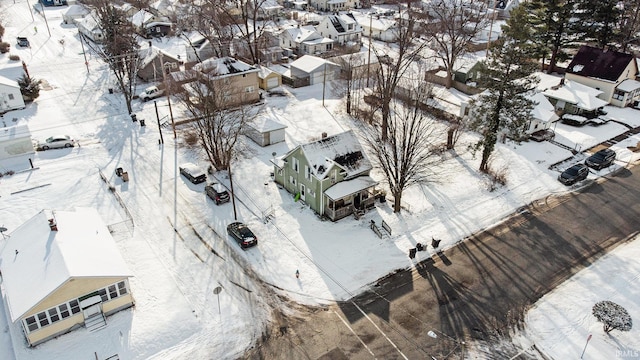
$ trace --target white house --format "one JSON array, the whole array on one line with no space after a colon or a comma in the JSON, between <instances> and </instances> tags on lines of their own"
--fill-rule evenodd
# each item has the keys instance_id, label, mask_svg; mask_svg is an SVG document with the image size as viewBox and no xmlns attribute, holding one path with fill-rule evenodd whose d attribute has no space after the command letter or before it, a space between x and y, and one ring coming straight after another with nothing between
<instances>
[{"instance_id":1,"label":"white house","mask_svg":"<svg viewBox=\"0 0 640 360\"><path fill-rule=\"evenodd\" d=\"M594 113L609 103L601 98L603 91L581 84L575 81L562 79L559 84L543 91L544 94L554 106L558 110L563 110L565 113L581 115L583 114Z\"/></svg>"},{"instance_id":2,"label":"white house","mask_svg":"<svg viewBox=\"0 0 640 360\"><path fill-rule=\"evenodd\" d=\"M362 28L351 14L340 14L336 15L326 15L316 28L320 35L333 40L341 45L345 45L355 43L360 43L362 32Z\"/></svg>"},{"instance_id":3,"label":"white house","mask_svg":"<svg viewBox=\"0 0 640 360\"><path fill-rule=\"evenodd\" d=\"M333 48L333 40L323 37L314 27L309 25L310 26L295 26L284 30L280 35L280 46L285 49L290 49L299 56L309 54L317 54L329 51Z\"/></svg>"},{"instance_id":4,"label":"white house","mask_svg":"<svg viewBox=\"0 0 640 360\"><path fill-rule=\"evenodd\" d=\"M355 18L362 29L362 36L371 37L374 39L386 42L394 42L397 38L398 31L396 22L394 19L390 19L377 15L373 15L356 15Z\"/></svg>"},{"instance_id":5,"label":"white house","mask_svg":"<svg viewBox=\"0 0 640 360\"><path fill-rule=\"evenodd\" d=\"M80 33L85 37L96 43L101 43L104 39L104 34L98 22L93 14L90 14L80 19L76 19L76 25Z\"/></svg>"},{"instance_id":6,"label":"white house","mask_svg":"<svg viewBox=\"0 0 640 360\"><path fill-rule=\"evenodd\" d=\"M295 78L309 78L309 85L319 84L328 81L333 80L340 70L340 66L334 63L321 58L309 55L305 55L289 64L290 68L291 76Z\"/></svg>"},{"instance_id":7,"label":"white house","mask_svg":"<svg viewBox=\"0 0 640 360\"><path fill-rule=\"evenodd\" d=\"M0 76L0 114L3 114L7 112L12 110L21 109L25 108L25 104L17 81L13 80Z\"/></svg>"},{"instance_id":8,"label":"white house","mask_svg":"<svg viewBox=\"0 0 640 360\"><path fill-rule=\"evenodd\" d=\"M70 5L68 9L62 14L63 22L66 24L75 24L76 21L81 19L90 13L88 9L82 5L78 4L73 4L75 5Z\"/></svg>"},{"instance_id":9,"label":"white house","mask_svg":"<svg viewBox=\"0 0 640 360\"><path fill-rule=\"evenodd\" d=\"M537 131L549 129L553 123L557 121L559 117L556 113L554 107L544 94L537 92L530 99L536 104L531 113L533 118L528 125L525 133L530 134Z\"/></svg>"},{"instance_id":10,"label":"white house","mask_svg":"<svg viewBox=\"0 0 640 360\"><path fill-rule=\"evenodd\" d=\"M20 325L30 347L81 327L93 331L106 326L106 316L134 305L129 279L132 275L107 227L95 209L89 208L79 208L74 211L41 211L12 232L4 241L0 250L0 269L2 276L2 288L7 314L11 323Z\"/></svg>"}]
</instances>

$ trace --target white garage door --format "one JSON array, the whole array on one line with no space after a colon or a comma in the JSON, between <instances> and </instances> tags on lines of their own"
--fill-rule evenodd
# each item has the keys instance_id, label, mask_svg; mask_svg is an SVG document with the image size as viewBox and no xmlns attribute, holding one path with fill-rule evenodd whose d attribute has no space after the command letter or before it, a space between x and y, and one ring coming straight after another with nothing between
<instances>
[{"instance_id":1,"label":"white garage door","mask_svg":"<svg viewBox=\"0 0 640 360\"><path fill-rule=\"evenodd\" d=\"M267 80L267 89L271 89L276 87L280 84L278 84L278 79L276 78L270 78L268 79Z\"/></svg>"}]
</instances>

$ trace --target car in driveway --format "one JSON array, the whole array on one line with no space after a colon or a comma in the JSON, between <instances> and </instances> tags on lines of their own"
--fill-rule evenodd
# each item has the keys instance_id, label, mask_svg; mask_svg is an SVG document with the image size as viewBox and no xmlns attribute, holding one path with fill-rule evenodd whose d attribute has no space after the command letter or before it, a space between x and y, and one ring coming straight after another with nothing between
<instances>
[{"instance_id":1,"label":"car in driveway","mask_svg":"<svg viewBox=\"0 0 640 360\"><path fill-rule=\"evenodd\" d=\"M183 163L179 168L180 174L186 177L191 183L195 184L199 184L207 180L206 173L196 165L192 163Z\"/></svg>"},{"instance_id":2,"label":"car in driveway","mask_svg":"<svg viewBox=\"0 0 640 360\"><path fill-rule=\"evenodd\" d=\"M227 227L227 231L230 236L244 249L254 246L258 244L258 239L255 235L246 225L241 222L231 222Z\"/></svg>"},{"instance_id":3,"label":"car in driveway","mask_svg":"<svg viewBox=\"0 0 640 360\"><path fill-rule=\"evenodd\" d=\"M17 37L17 45L21 47L29 47L30 45L29 40L25 37Z\"/></svg>"},{"instance_id":4,"label":"car in driveway","mask_svg":"<svg viewBox=\"0 0 640 360\"><path fill-rule=\"evenodd\" d=\"M56 135L48 138L43 141L36 141L35 146L36 150L42 151L52 149L67 148L74 147L76 142L70 136L66 135Z\"/></svg>"},{"instance_id":5,"label":"car in driveway","mask_svg":"<svg viewBox=\"0 0 640 360\"><path fill-rule=\"evenodd\" d=\"M558 176L558 180L565 185L569 186L574 184L587 178L589 171L588 167L584 164L580 163L572 166L564 171Z\"/></svg>"},{"instance_id":6,"label":"car in driveway","mask_svg":"<svg viewBox=\"0 0 640 360\"><path fill-rule=\"evenodd\" d=\"M555 138L555 133L553 130L547 129L544 129L531 133L529 138L537 142L552 140Z\"/></svg>"},{"instance_id":7,"label":"car in driveway","mask_svg":"<svg viewBox=\"0 0 640 360\"><path fill-rule=\"evenodd\" d=\"M227 190L221 184L217 183L213 183L205 186L205 194L217 204L215 205L219 205L230 201L230 196Z\"/></svg>"},{"instance_id":8,"label":"car in driveway","mask_svg":"<svg viewBox=\"0 0 640 360\"><path fill-rule=\"evenodd\" d=\"M616 152L612 150L607 148L608 149L602 149L598 151L585 160L585 164L589 167L598 170L611 166L616 158Z\"/></svg>"}]
</instances>

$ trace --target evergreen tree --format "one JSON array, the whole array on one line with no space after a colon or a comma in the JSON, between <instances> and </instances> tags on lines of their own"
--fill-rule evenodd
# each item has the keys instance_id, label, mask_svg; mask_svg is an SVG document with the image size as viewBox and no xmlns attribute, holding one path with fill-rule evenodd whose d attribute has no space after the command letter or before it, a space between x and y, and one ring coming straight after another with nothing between
<instances>
[{"instance_id":1,"label":"evergreen tree","mask_svg":"<svg viewBox=\"0 0 640 360\"><path fill-rule=\"evenodd\" d=\"M636 0L624 0L619 3L621 7L622 15L619 22L620 42L620 47L621 51L626 52L630 43L638 43L639 38L638 33L640 33L640 3Z\"/></svg>"},{"instance_id":2,"label":"evergreen tree","mask_svg":"<svg viewBox=\"0 0 640 360\"><path fill-rule=\"evenodd\" d=\"M41 80L30 77L28 73L24 73L23 76L18 79L18 83L20 88L21 94L25 97L33 100L39 97L39 95Z\"/></svg>"},{"instance_id":3,"label":"evergreen tree","mask_svg":"<svg viewBox=\"0 0 640 360\"><path fill-rule=\"evenodd\" d=\"M488 58L483 64L479 86L486 89L471 105L473 110L471 118L470 127L480 132L482 137L475 146L475 150L482 149L482 157L479 171L489 173L489 159L501 134L512 138L519 139L523 136L524 126L531 118L531 111L534 105L529 98L538 80L532 75L538 66L534 60L535 48L529 40L532 32L531 27L526 21L527 11L524 7L514 9L500 40L494 43Z\"/></svg>"},{"instance_id":4,"label":"evergreen tree","mask_svg":"<svg viewBox=\"0 0 640 360\"><path fill-rule=\"evenodd\" d=\"M542 60L542 70L545 64L549 58L548 73L554 72L557 62L568 60L569 56L566 51L573 43L575 39L576 26L573 25L573 17L575 6L575 0L532 0L520 5L526 9L526 15L525 20L529 23L531 31L531 39L535 46L535 53L538 58Z\"/></svg>"},{"instance_id":5,"label":"evergreen tree","mask_svg":"<svg viewBox=\"0 0 640 360\"><path fill-rule=\"evenodd\" d=\"M582 36L585 41L593 42L602 49L613 43L620 43L621 35L619 28L619 21L622 15L622 8L618 6L619 0L578 0L575 16L580 20L577 27Z\"/></svg>"}]
</instances>

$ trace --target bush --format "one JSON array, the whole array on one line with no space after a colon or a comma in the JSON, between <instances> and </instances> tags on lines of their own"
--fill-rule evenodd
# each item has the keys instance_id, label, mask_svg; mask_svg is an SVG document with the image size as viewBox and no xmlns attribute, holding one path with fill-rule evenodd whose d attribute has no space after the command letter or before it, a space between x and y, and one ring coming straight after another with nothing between
<instances>
[{"instance_id":1,"label":"bush","mask_svg":"<svg viewBox=\"0 0 640 360\"><path fill-rule=\"evenodd\" d=\"M6 53L8 52L10 48L10 44L6 42L0 42L0 53Z\"/></svg>"},{"instance_id":2,"label":"bush","mask_svg":"<svg viewBox=\"0 0 640 360\"><path fill-rule=\"evenodd\" d=\"M10 60L13 61L19 61L20 59L19 55L11 54L9 57Z\"/></svg>"}]
</instances>

